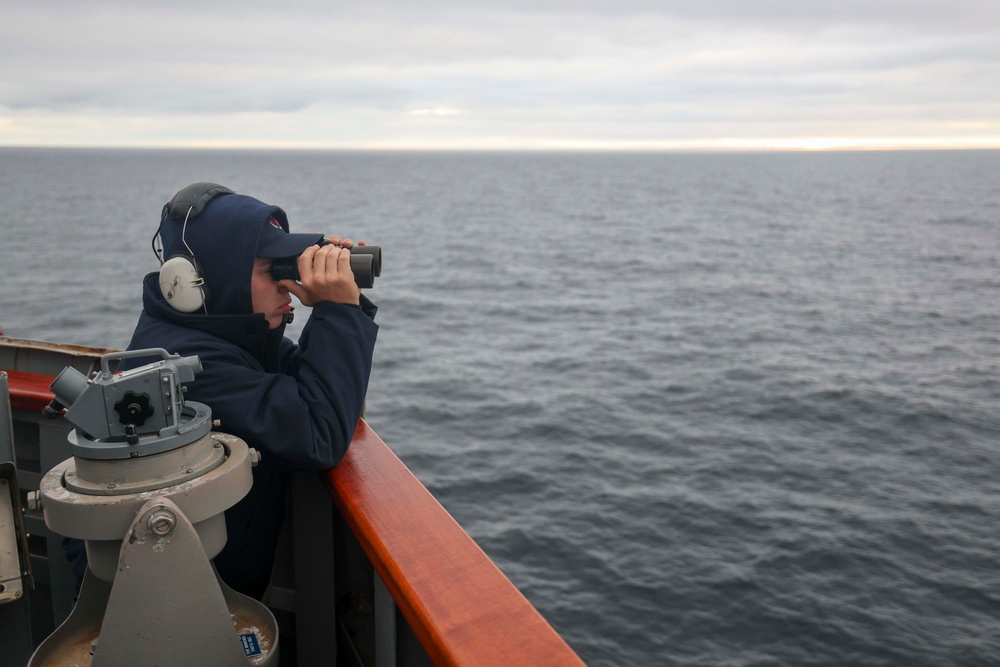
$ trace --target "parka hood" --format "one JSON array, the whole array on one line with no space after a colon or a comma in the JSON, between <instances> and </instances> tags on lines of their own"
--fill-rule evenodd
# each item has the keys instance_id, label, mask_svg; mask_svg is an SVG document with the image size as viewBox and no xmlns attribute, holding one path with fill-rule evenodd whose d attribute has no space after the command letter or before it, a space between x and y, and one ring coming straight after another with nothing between
<instances>
[{"instance_id":1,"label":"parka hood","mask_svg":"<svg viewBox=\"0 0 1000 667\"><path fill-rule=\"evenodd\" d=\"M160 230L164 260L179 255L194 257L200 274L204 281L206 300L205 315L252 315L253 309L250 284L258 242L262 229L273 218L286 233L288 229L287 215L280 207L269 205L249 196L223 193L217 195L205 204L201 212L186 219L183 215L163 220Z\"/></svg>"}]
</instances>

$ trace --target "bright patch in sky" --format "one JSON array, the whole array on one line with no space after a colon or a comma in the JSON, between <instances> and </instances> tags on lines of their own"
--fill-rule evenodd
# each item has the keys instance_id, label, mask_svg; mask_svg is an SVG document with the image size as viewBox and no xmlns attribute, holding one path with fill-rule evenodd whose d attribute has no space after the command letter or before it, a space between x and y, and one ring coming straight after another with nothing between
<instances>
[{"instance_id":1,"label":"bright patch in sky","mask_svg":"<svg viewBox=\"0 0 1000 667\"><path fill-rule=\"evenodd\" d=\"M410 111L410 114L416 116L451 116L461 114L462 110L440 107L427 109L417 109Z\"/></svg>"}]
</instances>

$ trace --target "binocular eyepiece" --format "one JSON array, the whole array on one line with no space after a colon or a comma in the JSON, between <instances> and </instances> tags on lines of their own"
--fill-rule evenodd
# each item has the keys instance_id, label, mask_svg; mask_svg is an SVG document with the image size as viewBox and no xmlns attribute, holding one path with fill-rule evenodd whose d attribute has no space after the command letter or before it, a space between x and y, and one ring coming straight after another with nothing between
<instances>
[{"instance_id":1,"label":"binocular eyepiece","mask_svg":"<svg viewBox=\"0 0 1000 667\"><path fill-rule=\"evenodd\" d=\"M350 255L350 266L355 278L355 282L359 288L368 288L373 287L375 278L381 275L382 254L380 246L365 245L367 246L354 246L349 249ZM300 277L297 264L298 256L273 259L270 272L275 280L289 279L299 281ZM329 245L330 241L324 238L315 244L321 246Z\"/></svg>"}]
</instances>

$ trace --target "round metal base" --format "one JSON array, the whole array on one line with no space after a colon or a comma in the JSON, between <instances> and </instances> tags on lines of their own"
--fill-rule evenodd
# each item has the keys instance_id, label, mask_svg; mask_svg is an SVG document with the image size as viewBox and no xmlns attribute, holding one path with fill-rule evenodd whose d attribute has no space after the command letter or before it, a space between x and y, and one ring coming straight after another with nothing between
<instances>
[{"instance_id":1,"label":"round metal base","mask_svg":"<svg viewBox=\"0 0 1000 667\"><path fill-rule=\"evenodd\" d=\"M226 459L225 449L221 442L209 436L205 436L187 446L154 455L127 459L90 459L75 457L72 464L65 471L64 482L67 489L86 495L123 495L159 489L181 483L201 476L222 464Z\"/></svg>"},{"instance_id":2,"label":"round metal base","mask_svg":"<svg viewBox=\"0 0 1000 667\"><path fill-rule=\"evenodd\" d=\"M72 458L57 465L42 478L40 490L46 523L51 530L64 536L89 540L123 540L139 508L153 497L167 497L178 505L192 523L199 523L231 507L248 493L252 485L251 458L249 449L244 441L227 434L213 433L202 440L210 441L210 448L224 452L222 461L199 476L189 478L177 483L177 468L165 467L161 472L146 478L110 477L114 468L78 471L78 461ZM105 485L131 484L133 489L148 489L116 495L85 493L75 490L96 483L96 479L113 479ZM106 463L113 466L131 464L131 459ZM184 459L167 457L162 460L173 465Z\"/></svg>"}]
</instances>

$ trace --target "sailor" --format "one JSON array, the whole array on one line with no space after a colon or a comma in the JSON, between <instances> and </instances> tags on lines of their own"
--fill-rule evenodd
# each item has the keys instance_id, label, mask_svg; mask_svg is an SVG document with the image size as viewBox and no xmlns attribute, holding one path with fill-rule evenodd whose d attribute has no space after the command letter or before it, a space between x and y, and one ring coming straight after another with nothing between
<instances>
[{"instance_id":1,"label":"sailor","mask_svg":"<svg viewBox=\"0 0 1000 667\"><path fill-rule=\"evenodd\" d=\"M290 470L324 470L336 466L345 455L363 409L378 327L373 320L376 309L355 283L350 264L351 240L331 236L329 245L317 246L322 234L290 234L286 213L282 209L208 182L183 188L164 208L159 234L163 260L178 258L191 263L191 273L161 270L144 276L143 309L128 349L163 348L175 354L198 355L204 368L187 387L186 398L209 405L223 432L238 436L261 453L262 462L253 469L254 484L247 497L226 512L227 544L214 561L221 578L237 591L260 599L267 587L284 513L284 496ZM296 345L283 335L292 311L290 294L313 309ZM298 256L299 280L275 280L270 273L271 259Z\"/></svg>"}]
</instances>

